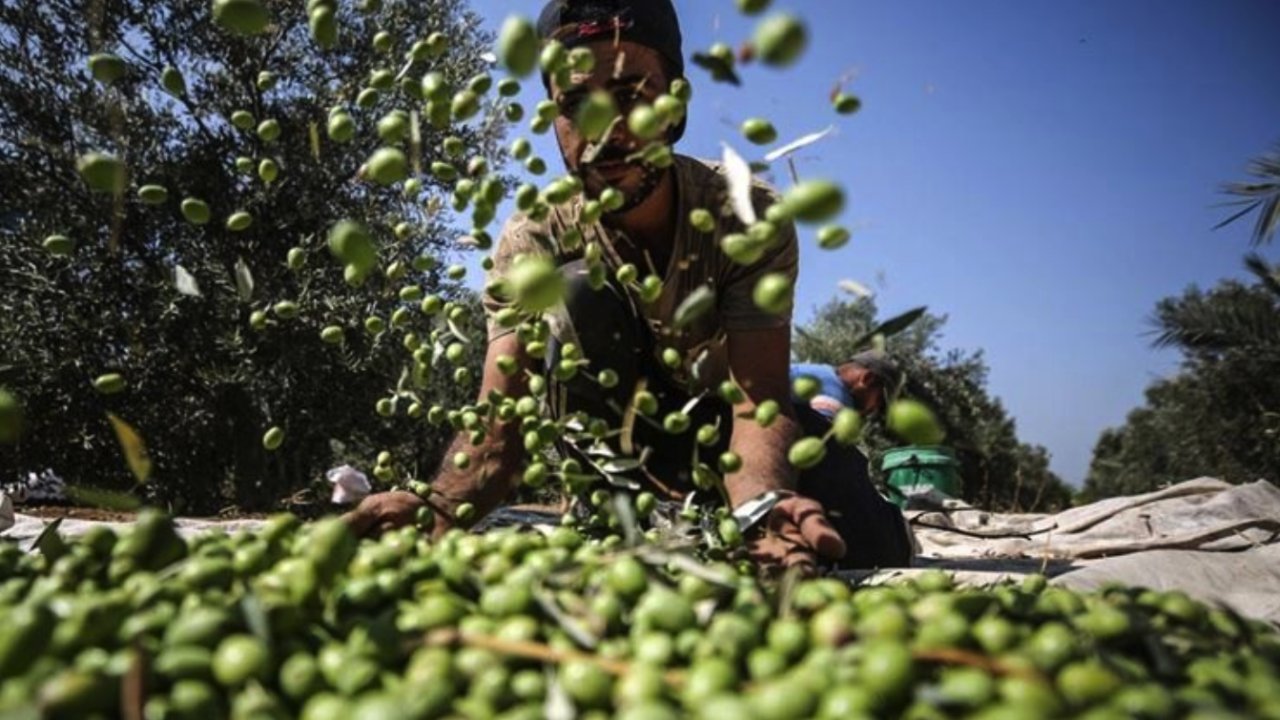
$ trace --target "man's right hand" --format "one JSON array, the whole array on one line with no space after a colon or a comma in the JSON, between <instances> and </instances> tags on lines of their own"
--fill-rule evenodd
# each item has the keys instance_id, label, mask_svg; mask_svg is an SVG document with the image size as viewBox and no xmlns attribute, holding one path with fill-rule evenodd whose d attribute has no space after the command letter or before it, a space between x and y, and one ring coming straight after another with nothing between
<instances>
[{"instance_id":1,"label":"man's right hand","mask_svg":"<svg viewBox=\"0 0 1280 720\"><path fill-rule=\"evenodd\" d=\"M761 525L754 529L755 533L748 543L748 552L765 576L774 576L795 566L804 577L816 574L818 561L836 561L846 554L847 549L843 540L827 520L823 507L811 498L793 494L777 503Z\"/></svg>"},{"instance_id":2,"label":"man's right hand","mask_svg":"<svg viewBox=\"0 0 1280 720\"><path fill-rule=\"evenodd\" d=\"M415 524L420 509L429 505L416 494L402 491L390 491L371 495L362 500L358 506L344 515L343 518L358 537L375 536L389 530ZM450 527L450 518L439 512L434 512L433 535L439 535Z\"/></svg>"}]
</instances>

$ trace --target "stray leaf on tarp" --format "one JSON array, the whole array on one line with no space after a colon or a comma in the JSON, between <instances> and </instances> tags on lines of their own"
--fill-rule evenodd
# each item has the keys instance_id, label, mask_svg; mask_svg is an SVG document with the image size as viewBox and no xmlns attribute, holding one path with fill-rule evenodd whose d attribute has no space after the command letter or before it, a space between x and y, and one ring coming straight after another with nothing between
<instances>
[{"instance_id":1,"label":"stray leaf on tarp","mask_svg":"<svg viewBox=\"0 0 1280 720\"><path fill-rule=\"evenodd\" d=\"M727 144L724 143L723 162L728 181L731 203L736 216L743 224L748 226L754 224L757 218L751 199L752 179L752 174L749 166L745 160Z\"/></svg>"},{"instance_id":2,"label":"stray leaf on tarp","mask_svg":"<svg viewBox=\"0 0 1280 720\"><path fill-rule=\"evenodd\" d=\"M31 548L39 551L51 564L67 552L69 548L58 532L62 518L56 518L47 525L33 543Z\"/></svg>"},{"instance_id":3,"label":"stray leaf on tarp","mask_svg":"<svg viewBox=\"0 0 1280 720\"><path fill-rule=\"evenodd\" d=\"M142 505L142 501L135 496L127 493L83 486L69 486L64 490L68 498L80 505L116 511L128 512L137 510Z\"/></svg>"},{"instance_id":4,"label":"stray leaf on tarp","mask_svg":"<svg viewBox=\"0 0 1280 720\"><path fill-rule=\"evenodd\" d=\"M177 291L181 294L194 297L201 297L202 294L194 277L182 266L179 265L174 268L174 281Z\"/></svg>"},{"instance_id":5,"label":"stray leaf on tarp","mask_svg":"<svg viewBox=\"0 0 1280 720\"><path fill-rule=\"evenodd\" d=\"M152 469L152 464L144 440L136 430L126 422L111 412L107 416L116 434L130 469L139 483L144 483L149 479Z\"/></svg>"},{"instance_id":6,"label":"stray leaf on tarp","mask_svg":"<svg viewBox=\"0 0 1280 720\"><path fill-rule=\"evenodd\" d=\"M766 162L771 163L796 151L814 143L824 138L835 130L834 126L829 126L821 131L803 136L788 144L774 150L767 154L764 159Z\"/></svg>"},{"instance_id":7,"label":"stray leaf on tarp","mask_svg":"<svg viewBox=\"0 0 1280 720\"><path fill-rule=\"evenodd\" d=\"M238 296L242 302L247 302L251 299L255 284L251 271L243 259L244 258L238 258L234 268L234 272Z\"/></svg>"}]
</instances>

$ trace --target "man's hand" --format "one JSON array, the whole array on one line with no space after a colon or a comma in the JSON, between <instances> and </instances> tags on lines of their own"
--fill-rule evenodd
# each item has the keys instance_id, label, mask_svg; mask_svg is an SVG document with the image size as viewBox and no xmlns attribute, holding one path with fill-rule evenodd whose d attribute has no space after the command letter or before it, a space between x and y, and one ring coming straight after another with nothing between
<instances>
[{"instance_id":1,"label":"man's hand","mask_svg":"<svg viewBox=\"0 0 1280 720\"><path fill-rule=\"evenodd\" d=\"M353 510L345 514L343 518L358 537L375 536L387 531L416 523L419 509L429 506L424 500L412 493L400 491L394 491L374 494L367 497ZM449 518L437 512L434 519L433 534L443 533L441 527L449 525Z\"/></svg>"},{"instance_id":2,"label":"man's hand","mask_svg":"<svg viewBox=\"0 0 1280 720\"><path fill-rule=\"evenodd\" d=\"M842 558L846 552L846 544L828 521L821 505L812 499L796 495L792 495L778 502L760 525L753 529L754 534L748 541L748 553L764 574L774 574L796 566L804 576L814 574L819 559L833 561Z\"/></svg>"}]
</instances>

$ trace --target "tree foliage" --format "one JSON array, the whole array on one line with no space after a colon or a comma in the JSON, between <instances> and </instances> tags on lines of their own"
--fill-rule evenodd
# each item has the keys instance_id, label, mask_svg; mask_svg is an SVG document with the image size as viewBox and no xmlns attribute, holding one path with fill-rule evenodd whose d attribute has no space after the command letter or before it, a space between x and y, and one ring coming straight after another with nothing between
<instances>
[{"instance_id":1,"label":"tree foliage","mask_svg":"<svg viewBox=\"0 0 1280 720\"><path fill-rule=\"evenodd\" d=\"M392 110L421 108L420 79L427 70L440 71L454 88L487 67L481 56L491 43L461 0L395 0L368 4L362 14L343 6L338 46L323 51L309 35L305 3L266 2L274 21L265 35L245 39L213 24L207 0L105 0L87 4L57 0L0 6L0 337L0 382L26 405L27 431L17 446L0 446L0 479L50 467L74 484L133 489L106 412L126 418L146 439L157 473L142 493L181 512L211 512L229 504L252 508L273 507L337 462L363 460L385 447L405 473L430 474L444 446L445 432L404 417L412 397L454 405L471 396L475 384L439 361L433 379L407 349L420 343L434 361L430 333L445 324L400 299L399 288L412 283L458 301L455 327L472 338L462 363L475 362L482 347L479 310L443 273L455 235L441 199L451 185L423 174L421 189L384 188L360 180L361 163L383 142L373 131L376 121ZM469 123L423 124L405 147L416 170L444 158L440 140L457 135L475 155L496 160L503 130L493 106ZM365 222L380 247L381 272L354 288L324 247L330 224L349 216ZM109 152L128 166L129 186L120 194L90 192L77 173L76 159L88 152ZM109 84L95 81L86 66L93 53L114 53L126 63L125 75ZM451 50L443 57L406 63L406 50L435 30L447 35ZM346 107L360 128L349 143L330 141L325 128L331 106ZM270 142L228 120L238 109L280 125L279 139ZM354 103L376 69L404 76L366 107ZM211 223L187 223L178 207L183 198L200 198L213 210ZM96 394L90 381L108 371L121 373L129 385L121 395ZM411 314L394 328L375 335L363 329L367 315L389 320L396 310ZM68 257L47 253L41 242L54 233L68 237L77 247ZM169 197L160 205L143 204L134 194L144 183L164 186ZM273 425L285 430L286 444L275 454L263 450L263 432ZM252 227L233 233L223 222L236 210L252 214ZM345 344L322 344L321 328L342 326ZM265 158L277 163L279 177L267 183L256 171ZM395 418L374 416L375 402L395 397ZM391 33L392 51L377 51L370 41L377 30ZM166 89L161 77L181 72L186 90ZM301 248L301 265L285 265L290 248ZM297 303L298 315L276 310L280 301Z\"/></svg>"},{"instance_id":2,"label":"tree foliage","mask_svg":"<svg viewBox=\"0 0 1280 720\"><path fill-rule=\"evenodd\" d=\"M1151 491L1163 485L1208 475L1235 483L1267 479L1280 482L1280 281L1280 272L1255 254L1245 261L1257 281L1247 284L1227 279L1207 292L1193 286L1179 296L1159 301L1153 320L1159 345L1175 348L1183 355L1179 373L1147 388L1145 405L1131 412L1123 426L1106 430L1098 440L1083 495L1094 498Z\"/></svg>"},{"instance_id":3,"label":"tree foliage","mask_svg":"<svg viewBox=\"0 0 1280 720\"><path fill-rule=\"evenodd\" d=\"M988 369L981 351L943 350L940 342L946 317L927 313L904 331L887 338L885 348L906 373L905 394L918 398L933 407L948 434L946 443L954 450L961 464L963 499L980 507L1003 510L1048 511L1070 503L1070 489L1048 468L1049 456L1045 448L1018 441L1015 423L997 398L991 397L987 390ZM858 341L877 325L875 301L864 298L849 302L832 301L820 309L811 323L797 329L792 349L798 360L838 365L863 348ZM884 451L899 444L877 424L870 427L865 437L874 473L878 473L878 461Z\"/></svg>"}]
</instances>

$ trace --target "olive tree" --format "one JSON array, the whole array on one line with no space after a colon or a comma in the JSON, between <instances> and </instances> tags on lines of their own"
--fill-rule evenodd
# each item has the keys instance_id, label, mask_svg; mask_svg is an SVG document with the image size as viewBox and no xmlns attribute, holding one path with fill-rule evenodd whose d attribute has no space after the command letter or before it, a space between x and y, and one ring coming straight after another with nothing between
<instances>
[{"instance_id":1,"label":"olive tree","mask_svg":"<svg viewBox=\"0 0 1280 720\"><path fill-rule=\"evenodd\" d=\"M145 440L155 472L142 493L186 513L275 506L338 462L392 450L396 472L428 474L444 447L446 429L426 424L429 405L470 397L475 383L441 359L444 332L469 341L459 363L477 362L481 335L478 304L459 289L460 267L448 267L468 220L466 196L447 202L459 172L474 184L504 185L488 168L497 163L504 128L498 101L451 116L437 94L469 86L483 97L490 39L461 0L369 1L357 9L316 0L306 4L266 1L261 28L226 21L204 0L106 0L89 4L58 0L0 6L0 336L0 381L26 408L26 431L15 445L0 445L0 478L51 467L74 485L134 490L106 413L125 419ZM376 253L372 267L353 275L326 250L331 227L344 218L356 219ZM402 154L412 179L390 178L370 159L381 146ZM92 382L107 373L121 376L124 390L103 395ZM317 27L316 16L336 10L329 26ZM424 84L438 96L424 106ZM94 160L111 172L94 176Z\"/></svg>"}]
</instances>

